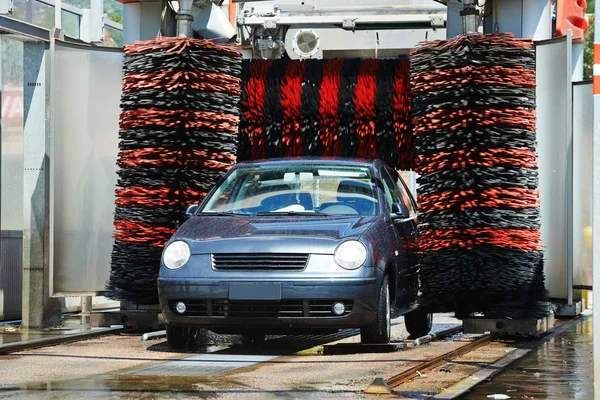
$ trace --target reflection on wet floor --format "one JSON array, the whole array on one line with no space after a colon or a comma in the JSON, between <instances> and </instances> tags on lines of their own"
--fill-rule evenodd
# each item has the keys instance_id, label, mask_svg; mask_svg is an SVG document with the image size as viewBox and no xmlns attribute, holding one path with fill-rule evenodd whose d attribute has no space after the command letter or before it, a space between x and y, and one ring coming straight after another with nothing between
<instances>
[{"instance_id":1,"label":"reflection on wet floor","mask_svg":"<svg viewBox=\"0 0 600 400\"><path fill-rule=\"evenodd\" d=\"M202 347L178 360L158 357L144 360L159 362L153 366L135 367L78 379L33 383L10 388L0 388L0 398L63 399L78 399L133 398L137 399L174 398L200 398L231 397L249 399L277 398L330 399L355 398L363 392L344 388L324 389L313 388L309 385L271 390L263 390L250 386L248 382L236 381L236 376L228 373L236 369L276 363L295 364L301 370L305 361L297 358L291 359L277 358L286 355L317 355L322 345L343 339L349 341L360 341L359 329L347 329L330 335L300 336L273 336L261 344L243 345L240 337L221 335L210 335L207 347ZM63 357L90 358L89 362L93 363L95 358L120 358L120 354L74 355L34 353L26 356L38 358L40 363L44 363L44 357ZM171 351L164 339L152 344L148 343L147 351L154 351L158 354ZM398 340L407 339L401 320L394 320L394 338ZM441 331L457 325L455 320L451 323L435 324L433 331ZM392 357L375 361L385 363L403 361ZM322 365L332 363L331 359L323 356ZM362 363L360 359L342 362ZM344 368L338 359L334 365Z\"/></svg>"},{"instance_id":2,"label":"reflection on wet floor","mask_svg":"<svg viewBox=\"0 0 600 400\"><path fill-rule=\"evenodd\" d=\"M513 399L542 399L546 400L561 399L577 399L588 400L593 398L592 317L582 317L571 326L566 332L545 343L538 349L529 354L488 383L483 384L461 398L463 400L487 399L494 395L503 395Z\"/></svg>"},{"instance_id":3,"label":"reflection on wet floor","mask_svg":"<svg viewBox=\"0 0 600 400\"><path fill-rule=\"evenodd\" d=\"M99 329L93 328L88 324L81 323L81 317L63 317L62 322L64 323L59 327L48 328L43 330L31 330L21 329L20 325L20 321L14 321L10 323L0 323L0 345L25 341L47 338L51 336L64 336L91 332Z\"/></svg>"},{"instance_id":4,"label":"reflection on wet floor","mask_svg":"<svg viewBox=\"0 0 600 400\"><path fill-rule=\"evenodd\" d=\"M171 360L149 367L117 371L113 373L80 379L29 384L14 388L0 388L0 398L63 399L94 399L117 398L121 399L190 398L202 399L231 394L235 396L270 396L288 398L323 398L323 391L315 390L295 390L265 391L253 388L246 388L245 384L225 375L220 374L239 368L247 367L262 362L273 362L278 357L356 335L360 332L354 328L327 335L303 336L304 335L274 337L258 345L247 346L240 344L235 336L224 336L231 341L228 346L225 342L198 349L193 353L202 353L177 360ZM148 348L157 347L156 351L169 350L165 341L152 345ZM333 396L356 393L353 390L326 393ZM206 389L206 385L211 385L219 382L219 389ZM259 354L272 354L270 357Z\"/></svg>"}]
</instances>

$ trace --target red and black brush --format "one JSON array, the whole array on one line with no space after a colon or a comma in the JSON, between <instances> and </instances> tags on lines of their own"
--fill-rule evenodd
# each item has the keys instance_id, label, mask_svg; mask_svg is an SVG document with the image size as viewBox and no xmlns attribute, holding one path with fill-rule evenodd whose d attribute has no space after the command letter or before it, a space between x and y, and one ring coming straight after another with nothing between
<instances>
[{"instance_id":1,"label":"red and black brush","mask_svg":"<svg viewBox=\"0 0 600 400\"><path fill-rule=\"evenodd\" d=\"M421 43L411 54L411 90L415 151L415 170L420 174L418 195L421 302L424 309L431 312L455 311L459 316L482 311L487 317L536 318L549 314L549 305L545 300L539 206L535 124L535 57L530 40L517 39L507 34L483 35L462 35L452 40Z\"/></svg>"},{"instance_id":2,"label":"red and black brush","mask_svg":"<svg viewBox=\"0 0 600 400\"><path fill-rule=\"evenodd\" d=\"M241 55L234 46L216 44L211 41L181 38L164 38L124 46L125 53L122 104L123 111L120 120L120 143L117 197L115 215L115 242L112 254L110 278L106 289L108 297L138 304L154 304L158 303L156 281L163 247L183 220L187 206L201 201L211 187L236 160L240 89Z\"/></svg>"},{"instance_id":3,"label":"red and black brush","mask_svg":"<svg viewBox=\"0 0 600 400\"><path fill-rule=\"evenodd\" d=\"M242 122L240 126L240 146L238 150L238 159L242 160L291 156L332 156L380 158L402 169L409 169L412 165L412 137L410 133L410 120L409 75L408 60L349 59L311 60L254 60L244 63L242 90Z\"/></svg>"}]
</instances>

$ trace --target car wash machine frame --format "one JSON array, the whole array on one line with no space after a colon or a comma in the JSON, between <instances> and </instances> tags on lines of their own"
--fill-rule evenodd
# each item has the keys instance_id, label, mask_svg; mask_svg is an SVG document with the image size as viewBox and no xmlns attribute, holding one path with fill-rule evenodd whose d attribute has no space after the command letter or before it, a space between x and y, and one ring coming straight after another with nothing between
<instances>
[{"instance_id":1,"label":"car wash machine frame","mask_svg":"<svg viewBox=\"0 0 600 400\"><path fill-rule=\"evenodd\" d=\"M522 0L498 1L489 0L481 4L474 0L430 2L406 1L401 2L384 0L370 2L329 0L236 2L229 4L228 19L220 7L223 2L181 0L178 5L171 2L166 13L175 14L176 25L167 20L161 27L161 33L166 36L194 36L194 31L202 37L218 41L236 40L242 44L244 57L256 59L279 59L286 56L293 60L343 58L383 58L405 56L420 42L446 39L464 32L511 32L517 37L532 38L540 43L552 39L552 11L548 1L526 1ZM540 158L540 189L542 200L542 218L564 205L567 209L558 215L565 220L565 230L557 238L542 223L542 238L547 249L546 257L552 259L546 265L547 286L551 298L556 301L556 315L574 315L581 312L581 291L586 285L575 285L573 253L572 200L562 198L563 204L556 203L551 197L544 198L544 191L549 192L557 187L546 183L550 169L555 168L544 161L548 156L541 153ZM565 14L559 3L557 35L565 33L568 41L567 81L581 80L582 49L581 38L576 37L581 24L572 23L578 19ZM125 43L138 39L149 39L142 33L144 22L138 12L125 27L124 38ZM515 325L510 321L488 321L478 320L473 322L471 330L508 330L507 325ZM514 328L521 331L534 332L548 329L551 321L533 321L531 326ZM555 113L544 104L538 104L538 120L550 120L544 116ZM142 3L124 3L125 18L132 5L144 8L148 4ZM566 191L573 190L573 179L568 177L561 188ZM563 156L567 165L573 165L573 154L569 153ZM415 191L416 176L411 172L411 189ZM558 241L565 241L566 247L554 250ZM566 257L554 261L554 254L566 253ZM542 149L548 139L542 136L538 138Z\"/></svg>"}]
</instances>

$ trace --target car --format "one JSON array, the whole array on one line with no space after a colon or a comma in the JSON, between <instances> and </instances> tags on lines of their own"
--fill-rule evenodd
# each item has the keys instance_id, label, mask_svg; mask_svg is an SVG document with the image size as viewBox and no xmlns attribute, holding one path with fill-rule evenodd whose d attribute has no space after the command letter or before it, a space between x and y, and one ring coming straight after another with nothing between
<instances>
[{"instance_id":1,"label":"car","mask_svg":"<svg viewBox=\"0 0 600 400\"><path fill-rule=\"evenodd\" d=\"M222 334L242 334L249 341L261 340L266 334L304 334L329 332L345 328L360 328L362 343L389 343L391 333L391 319L403 315L408 332L414 337L425 335L431 330L431 314L420 311L417 304L418 286L418 266L415 248L416 222L416 204L405 183L397 172L380 160L366 160L327 158L287 158L245 162L234 165L199 205L190 206L187 213L189 217L174 234L164 249L157 283L161 310L167 326L167 340L171 347L179 349L193 346L200 327Z\"/></svg>"}]
</instances>

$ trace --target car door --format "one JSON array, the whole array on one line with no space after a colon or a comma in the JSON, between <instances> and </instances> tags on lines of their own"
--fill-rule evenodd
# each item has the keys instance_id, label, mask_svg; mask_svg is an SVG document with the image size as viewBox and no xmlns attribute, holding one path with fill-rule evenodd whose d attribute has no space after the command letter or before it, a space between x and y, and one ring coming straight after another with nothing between
<instances>
[{"instance_id":1,"label":"car door","mask_svg":"<svg viewBox=\"0 0 600 400\"><path fill-rule=\"evenodd\" d=\"M396 171L386 166L382 168L381 174L385 192L387 212L392 215L391 222L396 233L398 241L397 247L398 255L396 258L398 275L396 282L396 298L399 309L415 301L418 290L417 263L416 243L417 221L416 205L408 191L402 179ZM406 215L394 214L392 208L394 203L403 205Z\"/></svg>"}]
</instances>

